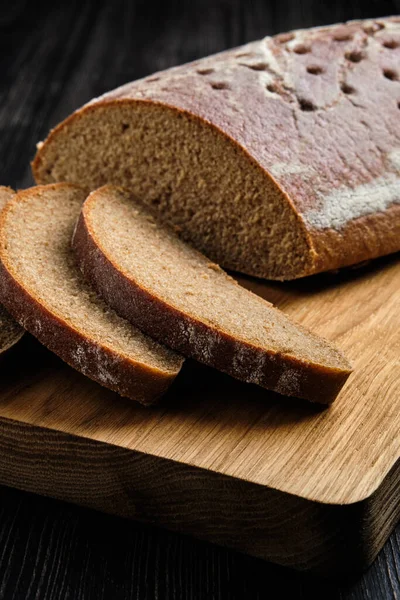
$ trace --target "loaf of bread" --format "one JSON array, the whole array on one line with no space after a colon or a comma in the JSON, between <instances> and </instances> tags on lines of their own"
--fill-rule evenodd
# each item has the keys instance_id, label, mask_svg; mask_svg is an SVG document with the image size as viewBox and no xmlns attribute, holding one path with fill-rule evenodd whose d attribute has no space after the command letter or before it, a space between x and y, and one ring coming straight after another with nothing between
<instances>
[{"instance_id":1,"label":"loaf of bread","mask_svg":"<svg viewBox=\"0 0 400 600\"><path fill-rule=\"evenodd\" d=\"M124 185L159 212L162 218L180 228L182 237L224 267L265 278L290 279L349 265L400 250L400 17L392 17L374 21L362 21L283 34L265 39L130 83L89 103L60 124L39 147L32 167L37 183L64 181L83 183L93 190L106 182Z\"/></svg>"},{"instance_id":2,"label":"loaf of bread","mask_svg":"<svg viewBox=\"0 0 400 600\"><path fill-rule=\"evenodd\" d=\"M74 235L72 244L84 275L110 306L122 316L151 336L183 354L221 370L237 378L288 395L328 404L334 399L350 373L351 367L341 353L327 342L296 324L269 303L242 287L215 264L181 240L169 227L159 224L148 209L135 199L131 192L109 185L92 192L84 204Z\"/></svg>"},{"instance_id":3,"label":"loaf of bread","mask_svg":"<svg viewBox=\"0 0 400 600\"><path fill-rule=\"evenodd\" d=\"M168 387L180 370L184 360L172 351L160 345L143 334L109 308L84 281L76 265L70 245L73 230L87 191L78 186L65 183L28 189L16 194L7 204L0 217L0 299L16 320L48 347L74 368L108 388L144 404L153 403Z\"/></svg>"},{"instance_id":4,"label":"loaf of bread","mask_svg":"<svg viewBox=\"0 0 400 600\"><path fill-rule=\"evenodd\" d=\"M24 334L24 330L10 315L4 307L0 304L0 357L9 350L21 339ZM7 187L0 186L0 211L3 209L7 202L14 196L15 192L11 189Z\"/></svg>"}]
</instances>

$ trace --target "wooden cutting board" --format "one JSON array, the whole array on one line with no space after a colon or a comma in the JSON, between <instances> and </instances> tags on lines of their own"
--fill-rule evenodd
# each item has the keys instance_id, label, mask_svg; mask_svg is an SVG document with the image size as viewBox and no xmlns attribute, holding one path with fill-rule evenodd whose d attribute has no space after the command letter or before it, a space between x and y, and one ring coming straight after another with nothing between
<instances>
[{"instance_id":1,"label":"wooden cutting board","mask_svg":"<svg viewBox=\"0 0 400 600\"><path fill-rule=\"evenodd\" d=\"M62 499L115 514L145 520L243 551L275 562L328 575L343 575L365 567L373 561L399 517L400 447L400 255L375 261L366 267L285 284L269 284L245 278L240 282L274 303L306 326L332 340L345 351L356 369L332 408L325 409L284 397L239 382L189 360L161 406L147 409L121 398L73 371L28 336L3 363L0 390L0 483Z\"/></svg>"}]
</instances>

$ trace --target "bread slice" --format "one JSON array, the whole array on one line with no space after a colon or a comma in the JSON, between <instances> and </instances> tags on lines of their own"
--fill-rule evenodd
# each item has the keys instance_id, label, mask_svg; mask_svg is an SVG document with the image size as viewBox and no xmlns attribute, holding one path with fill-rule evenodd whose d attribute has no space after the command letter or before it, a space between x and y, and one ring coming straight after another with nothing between
<instances>
[{"instance_id":1,"label":"bread slice","mask_svg":"<svg viewBox=\"0 0 400 600\"><path fill-rule=\"evenodd\" d=\"M12 318L4 307L0 304L0 358L17 343L21 339L24 334L24 329ZM8 187L0 186L0 212L6 204L16 193Z\"/></svg>"},{"instance_id":2,"label":"bread slice","mask_svg":"<svg viewBox=\"0 0 400 600\"><path fill-rule=\"evenodd\" d=\"M70 246L71 236L87 191L77 185L59 184L33 188L20 192L10 200L0 217L0 299L16 320L50 349L77 370L106 387L143 404L149 404L155 401L168 387L180 370L183 360L180 356L148 338L108 307L86 283L76 265Z\"/></svg>"},{"instance_id":3,"label":"bread slice","mask_svg":"<svg viewBox=\"0 0 400 600\"><path fill-rule=\"evenodd\" d=\"M82 182L92 190L108 182L127 187L150 206L154 206L164 220L180 227L182 237L223 267L270 279L291 279L349 265L400 250L400 16L298 31L270 37L132 82L93 100L59 125L40 146L32 167L37 183L60 181Z\"/></svg>"},{"instance_id":4,"label":"bread slice","mask_svg":"<svg viewBox=\"0 0 400 600\"><path fill-rule=\"evenodd\" d=\"M179 239L172 230L157 223L151 214L128 191L109 185L91 193L85 202L73 238L73 246L83 273L104 298L117 312L153 337L185 355L226 372L236 378L268 388L283 394L299 397L326 404L331 403L349 375L352 368L341 353L327 342L291 321L271 304L240 286L214 263Z\"/></svg>"}]
</instances>

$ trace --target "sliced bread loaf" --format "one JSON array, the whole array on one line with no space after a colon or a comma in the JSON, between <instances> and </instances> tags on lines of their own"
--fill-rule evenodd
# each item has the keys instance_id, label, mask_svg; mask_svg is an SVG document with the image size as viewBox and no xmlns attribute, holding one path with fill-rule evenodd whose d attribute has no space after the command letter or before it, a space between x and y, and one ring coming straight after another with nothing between
<instances>
[{"instance_id":1,"label":"sliced bread loaf","mask_svg":"<svg viewBox=\"0 0 400 600\"><path fill-rule=\"evenodd\" d=\"M155 206L161 218L180 227L182 237L224 267L265 278L290 279L349 265L400 250L400 16L297 31L267 38L132 82L93 100L59 125L39 148L32 168L37 182L71 181L84 184L93 189L110 182L128 188L149 205Z\"/></svg>"},{"instance_id":2,"label":"sliced bread loaf","mask_svg":"<svg viewBox=\"0 0 400 600\"><path fill-rule=\"evenodd\" d=\"M73 238L73 247L84 275L115 310L151 336L185 355L217 368L239 379L254 383L281 393L323 403L331 403L351 372L350 365L340 352L324 340L292 322L271 304L240 286L214 263L179 239L171 229L158 223L145 207L139 203L129 191L112 186L105 186L90 194L85 202Z\"/></svg>"},{"instance_id":3,"label":"sliced bread loaf","mask_svg":"<svg viewBox=\"0 0 400 600\"><path fill-rule=\"evenodd\" d=\"M150 404L164 392L180 370L183 360L180 356L148 338L108 307L85 282L75 263L70 244L72 232L87 192L77 185L59 184L33 188L20 192L9 201L0 218L0 299L16 320L48 347L74 368L108 388L144 404Z\"/></svg>"},{"instance_id":4,"label":"sliced bread loaf","mask_svg":"<svg viewBox=\"0 0 400 600\"><path fill-rule=\"evenodd\" d=\"M13 347L22 337L24 333L24 329L12 318L4 307L0 304L0 356L2 356L5 352ZM0 186L0 211L3 209L7 202L9 200L15 195L14 191L8 187Z\"/></svg>"}]
</instances>

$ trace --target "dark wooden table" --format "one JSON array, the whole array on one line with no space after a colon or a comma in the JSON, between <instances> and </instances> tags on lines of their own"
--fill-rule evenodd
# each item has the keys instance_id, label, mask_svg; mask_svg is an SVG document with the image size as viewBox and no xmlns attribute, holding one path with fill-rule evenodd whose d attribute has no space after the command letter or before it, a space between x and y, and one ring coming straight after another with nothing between
<instances>
[{"instance_id":1,"label":"dark wooden table","mask_svg":"<svg viewBox=\"0 0 400 600\"><path fill-rule=\"evenodd\" d=\"M374 17L400 13L400 0L341 0L326 2L319 0L166 0L157 4L149 0L125 1L60 2L46 3L15 0L0 5L0 144L1 184L24 188L32 183L29 165L37 141L43 138L51 127L84 102L118 85L160 69L187 61L273 33L356 18ZM51 500L0 487L0 598L11 599L145 599L262 599L266 598L323 599L379 599L400 598L400 526L395 531L370 570L356 581L344 583L327 582L178 535L99 514Z\"/></svg>"}]
</instances>

